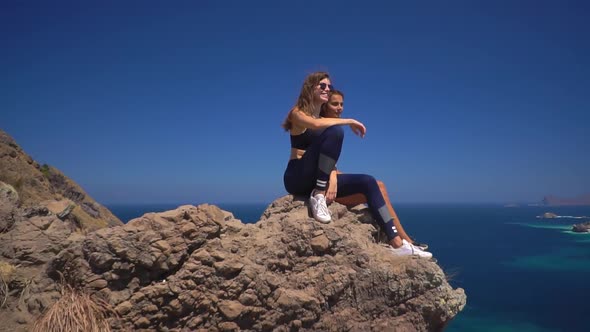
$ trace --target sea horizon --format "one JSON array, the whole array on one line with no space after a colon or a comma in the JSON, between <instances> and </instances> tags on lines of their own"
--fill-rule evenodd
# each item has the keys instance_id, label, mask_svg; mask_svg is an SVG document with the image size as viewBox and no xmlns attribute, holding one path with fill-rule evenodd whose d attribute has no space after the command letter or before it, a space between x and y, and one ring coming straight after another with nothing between
<instances>
[{"instance_id":1,"label":"sea horizon","mask_svg":"<svg viewBox=\"0 0 590 332\"><path fill-rule=\"evenodd\" d=\"M103 204L125 223L131 219L139 217L145 213L154 212L161 212L175 209L180 206L187 205L192 205L197 206L203 204L215 205L225 211L232 212L237 219L248 222L258 221L252 219L252 213L249 209L261 210L261 207L267 208L272 202L201 202L197 203L183 202L146 203L142 202L136 203L109 203ZM586 207L590 208L590 206L556 206L544 205L539 202L524 202L520 203L500 202L404 202L394 204L394 208L401 207L408 207L429 206L434 207L438 206L443 207L459 207L463 206L468 207L491 207L514 208L524 208L528 207L541 208L545 208L549 210L547 212L552 209ZM114 211L122 214L122 218L116 213ZM237 214L232 210L237 210ZM248 218L243 218L245 214ZM260 213L264 212L263 208ZM128 217L133 214L133 217Z\"/></svg>"},{"instance_id":2,"label":"sea horizon","mask_svg":"<svg viewBox=\"0 0 590 332\"><path fill-rule=\"evenodd\" d=\"M221 209L232 213L236 219L240 219L243 223L253 223L257 222L264 211L272 202L244 203L207 203L204 202L200 203L126 203L104 204L112 212L124 223L139 217L146 213L157 212L162 212L175 209L180 206L187 205L192 205L197 206L203 204L215 205ZM400 203L395 205L395 207L444 206L454 206L458 207L462 206L481 207L502 207L503 203L475 203L471 202L461 203L443 203L439 202L427 203L421 203L414 202L410 203Z\"/></svg>"}]
</instances>

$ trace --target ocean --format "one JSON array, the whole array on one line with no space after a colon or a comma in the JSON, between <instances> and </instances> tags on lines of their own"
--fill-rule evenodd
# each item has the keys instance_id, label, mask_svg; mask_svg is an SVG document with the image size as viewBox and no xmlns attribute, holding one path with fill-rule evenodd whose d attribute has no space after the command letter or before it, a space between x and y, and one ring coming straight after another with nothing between
<instances>
[{"instance_id":1,"label":"ocean","mask_svg":"<svg viewBox=\"0 0 590 332\"><path fill-rule=\"evenodd\" d=\"M571 233L571 225L590 219L539 219L535 217L549 211L561 216L590 216L590 207L552 207L532 206L506 207L495 205L400 204L395 207L405 230L418 241L429 244L429 249L450 278L451 286L464 288L467 295L467 306L449 325L445 331L490 331L548 332L553 331L590 331L590 234ZM174 204L163 205L113 205L107 207L124 222L148 212L163 211L176 208ZM268 204L215 204L223 209L233 212L234 216L244 222L256 222Z\"/></svg>"}]
</instances>

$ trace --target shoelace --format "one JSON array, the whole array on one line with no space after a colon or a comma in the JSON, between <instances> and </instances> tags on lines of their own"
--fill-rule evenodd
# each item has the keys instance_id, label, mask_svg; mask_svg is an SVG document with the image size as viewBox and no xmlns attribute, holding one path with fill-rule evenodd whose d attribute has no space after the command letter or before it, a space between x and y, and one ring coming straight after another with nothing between
<instances>
[{"instance_id":1,"label":"shoelace","mask_svg":"<svg viewBox=\"0 0 590 332\"><path fill-rule=\"evenodd\" d=\"M319 211L323 213L325 215L330 215L329 210L327 207L326 201L324 196L320 196L318 199Z\"/></svg>"},{"instance_id":2,"label":"shoelace","mask_svg":"<svg viewBox=\"0 0 590 332\"><path fill-rule=\"evenodd\" d=\"M426 250L424 250L418 246L411 244L410 244L414 250L423 252Z\"/></svg>"}]
</instances>

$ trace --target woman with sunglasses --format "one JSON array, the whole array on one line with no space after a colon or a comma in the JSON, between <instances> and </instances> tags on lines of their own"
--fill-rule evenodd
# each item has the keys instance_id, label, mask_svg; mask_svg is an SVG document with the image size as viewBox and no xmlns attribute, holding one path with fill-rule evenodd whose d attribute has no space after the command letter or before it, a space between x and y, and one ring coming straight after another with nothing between
<instances>
[{"instance_id":1,"label":"woman with sunglasses","mask_svg":"<svg viewBox=\"0 0 590 332\"><path fill-rule=\"evenodd\" d=\"M329 223L331 218L326 201L326 193L331 174L334 170L340 155L344 134L342 126L347 124L359 137L365 137L366 129L362 123L354 119L338 118L324 118L320 117L321 106L329 100L329 92L333 89L328 73L322 72L316 72L309 75L305 79L295 106L290 110L282 126L285 130L290 132L291 152L290 159L284 174L284 184L287 191L293 195L309 195L309 204L314 218L323 223ZM419 249L400 237L380 191L376 180L371 176L363 174L337 174L338 196L347 196L355 194L363 194L366 198L373 217L377 219L388 238L391 251L397 255L413 255L426 258L431 258L432 254Z\"/></svg>"},{"instance_id":2,"label":"woman with sunglasses","mask_svg":"<svg viewBox=\"0 0 590 332\"><path fill-rule=\"evenodd\" d=\"M338 194L338 174L343 174L339 171L335 170L331 172L326 193L326 198L327 202L335 201L343 205L352 206L367 203L367 198L362 194L356 194L344 197ZM419 243L408 236L401 224L388 196L385 185L382 181L377 181L378 186L390 214L393 218L394 225L402 239L423 250L428 248L428 244ZM331 90L328 102L322 105L321 109L320 116L326 118L340 118L342 114L344 106L343 100L344 96L342 92L338 90Z\"/></svg>"}]
</instances>

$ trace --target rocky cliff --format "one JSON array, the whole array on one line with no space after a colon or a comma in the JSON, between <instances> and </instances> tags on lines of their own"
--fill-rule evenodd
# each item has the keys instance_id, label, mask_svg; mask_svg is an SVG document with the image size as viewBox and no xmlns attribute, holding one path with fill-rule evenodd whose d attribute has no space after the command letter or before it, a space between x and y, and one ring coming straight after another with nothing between
<instances>
[{"instance_id":1,"label":"rocky cliff","mask_svg":"<svg viewBox=\"0 0 590 332\"><path fill-rule=\"evenodd\" d=\"M55 168L45 164L41 165L23 151L21 147L5 132L0 129L0 181L11 186L18 193L18 207L24 208L38 209L41 205L53 211L62 209L56 213L62 212L67 208L67 213L76 220L82 229L95 230L103 227L121 225L121 221L108 210L93 199L78 185ZM10 226L0 221L0 232Z\"/></svg>"},{"instance_id":2,"label":"rocky cliff","mask_svg":"<svg viewBox=\"0 0 590 332\"><path fill-rule=\"evenodd\" d=\"M104 227L122 225L121 221L107 209L95 201L76 184L56 169L47 165L41 166L22 150L9 135L0 130L0 323L0 330L12 330L15 323L24 326L49 306L52 302L52 298L44 295L47 288L54 289L56 284L46 274L47 263L71 244L84 238L85 234Z\"/></svg>"},{"instance_id":3,"label":"rocky cliff","mask_svg":"<svg viewBox=\"0 0 590 332\"><path fill-rule=\"evenodd\" d=\"M372 331L440 331L464 306L467 300L464 291L450 286L444 273L435 262L423 259L395 257L378 242L378 233L367 211L347 208L335 203L330 206L335 221L327 225L316 222L310 217L303 201L287 196L278 199L269 206L256 224L243 224L230 213L211 205L183 206L163 213L149 213L124 225L93 230L84 229L70 211L38 204L31 198L24 205L17 190L8 184L0 184L0 220L11 219L9 231L0 232L0 331L59 331L64 322L84 327L84 331L128 330L139 331Z\"/></svg>"},{"instance_id":4,"label":"rocky cliff","mask_svg":"<svg viewBox=\"0 0 590 332\"><path fill-rule=\"evenodd\" d=\"M123 226L101 229L85 236L69 237L65 246L46 266L46 270L26 286L12 285L17 292L9 294L7 313L0 318L11 331L24 331L60 297L60 281L72 285L109 304L113 311L107 322L113 330L206 331L271 330L282 331L301 330L368 331L373 330L438 331L464 307L466 299L463 289L452 289L443 272L436 263L423 259L395 257L375 241L378 232L365 211L351 211L339 204L332 204L331 209L335 219L330 225L321 224L308 217L304 203L287 196L272 203L257 224L243 224L229 213L211 205L183 206L171 211L147 214Z\"/></svg>"}]
</instances>

